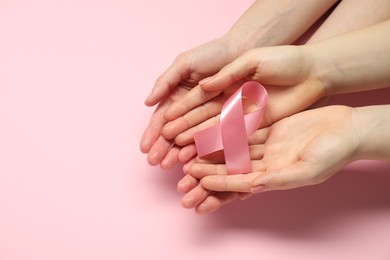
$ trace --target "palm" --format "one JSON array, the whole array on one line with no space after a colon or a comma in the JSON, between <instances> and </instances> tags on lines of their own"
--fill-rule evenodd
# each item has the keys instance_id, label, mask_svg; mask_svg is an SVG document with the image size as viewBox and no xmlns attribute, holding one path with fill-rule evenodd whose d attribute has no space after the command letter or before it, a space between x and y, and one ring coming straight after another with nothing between
<instances>
[{"instance_id":1,"label":"palm","mask_svg":"<svg viewBox=\"0 0 390 260\"><path fill-rule=\"evenodd\" d=\"M225 164L214 164L218 161L200 161L192 166L190 172L193 178L201 180L203 190L211 192L215 192L213 205L203 197L195 197L194 204L209 204L208 209L202 212L205 213L215 210L230 201L223 198L215 201L219 193L226 197L226 192L230 192L230 197L234 198L237 192L251 196L252 188L260 185L266 187L262 190L272 190L289 189L307 185L316 184L325 180L351 161L358 144L353 123L351 109L343 106L333 106L302 112L281 120L269 127L258 130L249 138L253 173L234 175L227 175L227 170ZM196 187L198 194L202 194L199 187ZM203 192L203 196L208 195Z\"/></svg>"}]
</instances>

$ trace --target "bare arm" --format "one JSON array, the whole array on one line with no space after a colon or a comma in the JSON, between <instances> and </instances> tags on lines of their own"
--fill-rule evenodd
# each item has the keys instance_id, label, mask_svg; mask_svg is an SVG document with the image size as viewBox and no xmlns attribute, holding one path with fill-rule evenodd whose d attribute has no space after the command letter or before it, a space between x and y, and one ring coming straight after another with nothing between
<instances>
[{"instance_id":1,"label":"bare arm","mask_svg":"<svg viewBox=\"0 0 390 260\"><path fill-rule=\"evenodd\" d=\"M215 40L217 47L215 51L213 44L207 43L178 56L174 63L160 76L156 82L152 92L145 101L145 105L152 106L165 99L177 85L181 83L192 86L196 85L198 81L215 73L225 65L233 60L251 48L277 45L290 44L301 35L334 4L338 1L334 0L257 0L239 19L232 27L222 38ZM194 58L199 63L190 64ZM202 46L206 47L206 52ZM202 68L206 65L207 69Z\"/></svg>"},{"instance_id":2,"label":"bare arm","mask_svg":"<svg viewBox=\"0 0 390 260\"><path fill-rule=\"evenodd\" d=\"M386 160L390 160L390 105L382 105L380 106L372 106L357 108L355 110L358 115L356 122L360 127L356 130L360 134L361 144L359 150L359 155L360 159L369 159Z\"/></svg>"},{"instance_id":3,"label":"bare arm","mask_svg":"<svg viewBox=\"0 0 390 260\"><path fill-rule=\"evenodd\" d=\"M336 0L327 0L323 1L313 0L281 0L277 1L273 0L257 0L240 18L226 35L227 38L233 38L241 48L242 53L252 48L277 45L290 44L296 40L300 36L333 5L338 1Z\"/></svg>"},{"instance_id":4,"label":"bare arm","mask_svg":"<svg viewBox=\"0 0 390 260\"><path fill-rule=\"evenodd\" d=\"M361 91L385 87L390 86L390 20L353 32L332 38L303 47L313 59L315 69L314 73L324 84L327 94L334 94Z\"/></svg>"}]
</instances>

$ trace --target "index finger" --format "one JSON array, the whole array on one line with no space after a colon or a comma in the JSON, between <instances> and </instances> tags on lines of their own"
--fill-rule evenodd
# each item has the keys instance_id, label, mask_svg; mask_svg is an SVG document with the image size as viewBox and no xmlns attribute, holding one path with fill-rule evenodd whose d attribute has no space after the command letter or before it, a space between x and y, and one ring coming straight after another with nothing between
<instances>
[{"instance_id":1,"label":"index finger","mask_svg":"<svg viewBox=\"0 0 390 260\"><path fill-rule=\"evenodd\" d=\"M183 115L192 109L202 104L219 95L223 91L205 91L198 85L192 89L181 98L172 103L167 109L163 117L168 121L174 120Z\"/></svg>"}]
</instances>

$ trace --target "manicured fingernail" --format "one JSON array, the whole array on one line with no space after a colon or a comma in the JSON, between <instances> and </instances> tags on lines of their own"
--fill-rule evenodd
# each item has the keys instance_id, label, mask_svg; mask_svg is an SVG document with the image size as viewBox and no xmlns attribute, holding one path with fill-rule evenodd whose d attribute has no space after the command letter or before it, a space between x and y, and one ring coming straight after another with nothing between
<instances>
[{"instance_id":1,"label":"manicured fingernail","mask_svg":"<svg viewBox=\"0 0 390 260\"><path fill-rule=\"evenodd\" d=\"M199 81L199 85L202 85L212 80L215 76L211 76L211 77L204 78L203 80Z\"/></svg>"},{"instance_id":2,"label":"manicured fingernail","mask_svg":"<svg viewBox=\"0 0 390 260\"><path fill-rule=\"evenodd\" d=\"M251 189L251 193L259 193L263 191L266 187L263 185L258 185L260 186L256 186L252 188Z\"/></svg>"}]
</instances>

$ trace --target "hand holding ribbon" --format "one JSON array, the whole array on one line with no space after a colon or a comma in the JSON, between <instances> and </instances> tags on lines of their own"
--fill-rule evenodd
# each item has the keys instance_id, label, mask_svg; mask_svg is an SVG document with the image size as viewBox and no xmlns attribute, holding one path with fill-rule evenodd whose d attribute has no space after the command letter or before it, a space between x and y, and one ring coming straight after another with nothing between
<instances>
[{"instance_id":1,"label":"hand holding ribbon","mask_svg":"<svg viewBox=\"0 0 390 260\"><path fill-rule=\"evenodd\" d=\"M256 82L252 81L244 83L224 104L221 113L220 125L208 128L195 134L194 136L197 153L201 157L223 149L225 160L229 174L235 174L251 172L251 164L248 145L248 136L255 132L259 126L263 117L268 97L267 92L263 86ZM244 115L242 100L243 96L256 104L258 108L257 110L248 114Z\"/></svg>"}]
</instances>

